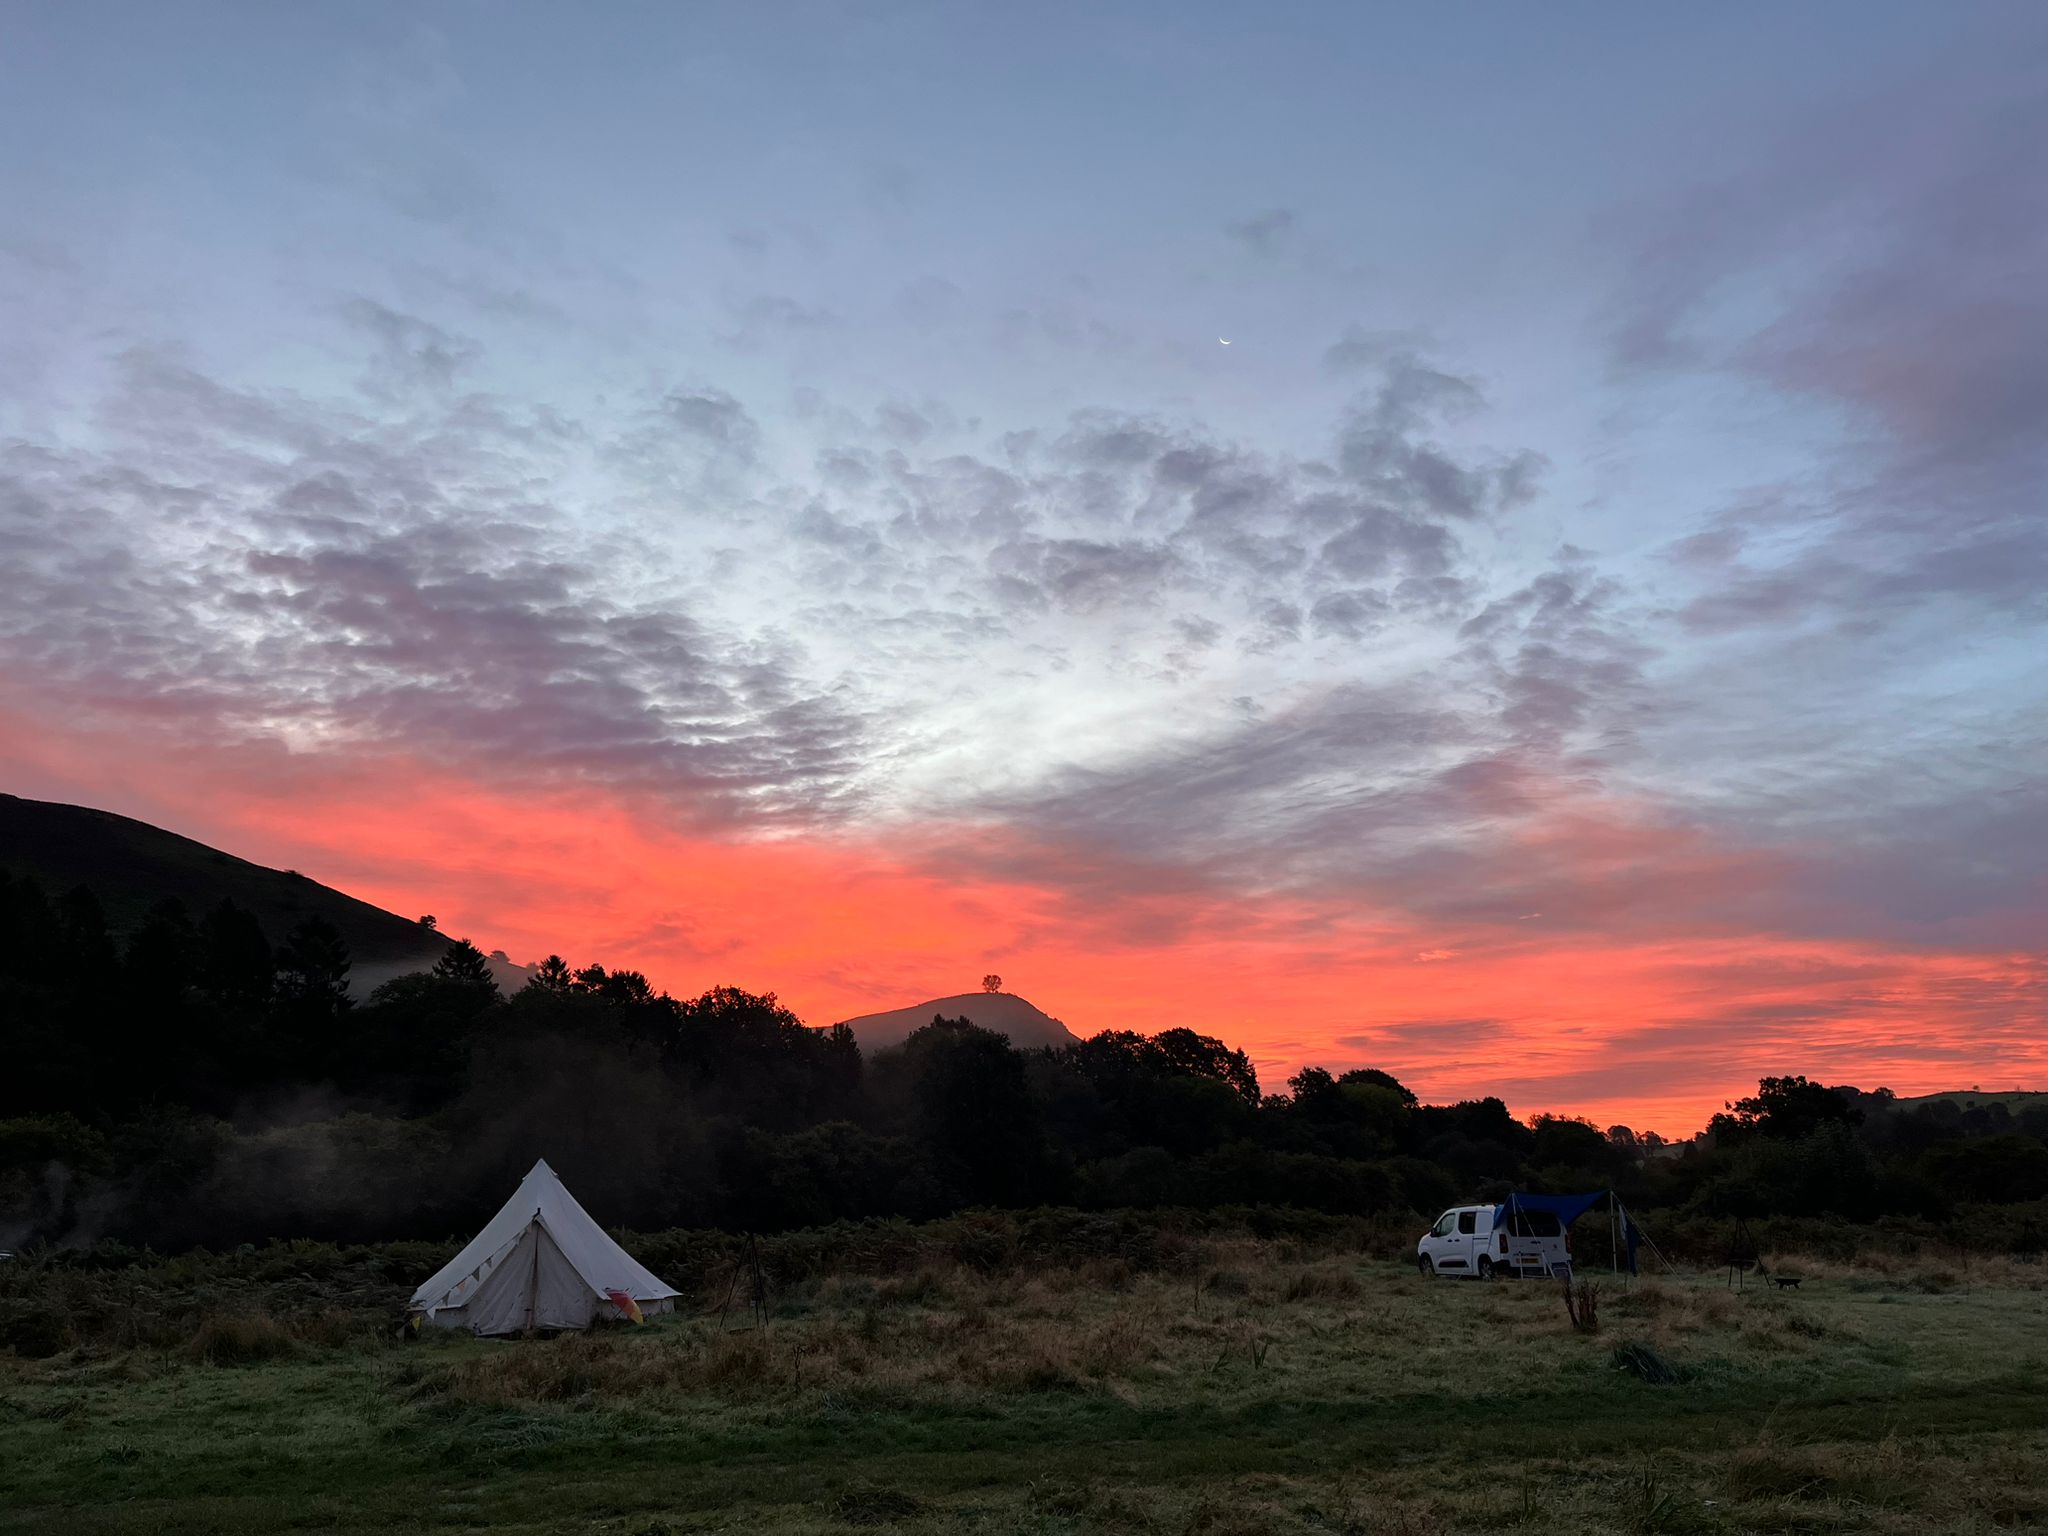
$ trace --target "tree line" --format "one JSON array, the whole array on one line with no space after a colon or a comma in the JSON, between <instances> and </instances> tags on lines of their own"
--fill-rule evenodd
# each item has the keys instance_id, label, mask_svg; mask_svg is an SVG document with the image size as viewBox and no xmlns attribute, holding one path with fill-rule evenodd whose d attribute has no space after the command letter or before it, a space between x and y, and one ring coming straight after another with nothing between
<instances>
[{"instance_id":1,"label":"tree line","mask_svg":"<svg viewBox=\"0 0 2048 1536\"><path fill-rule=\"evenodd\" d=\"M197 915L166 902L122 940L86 888L51 899L33 880L0 877L0 1246L108 1238L172 1249L298 1237L369 1241L466 1231L543 1155L610 1225L778 1230L867 1217L931 1218L972 1206L1116 1208L1290 1206L1337 1214L1416 1213L1520 1190L1615 1188L1632 1207L1694 1215L1946 1219L1965 1208L2048 1200L2048 1110L1899 1104L1890 1094L1771 1076L1685 1144L1554 1114L1519 1120L1498 1097L1428 1105L1386 1070L1307 1068L1268 1091L1244 1052L1191 1029L1109 1030L1067 1047L1025 1051L965 1020L936 1018L898 1047L866 1054L846 1029L809 1029L773 995L724 986L678 1000L635 971L547 959L522 989L503 996L476 946L455 940L439 964L355 995L343 937L318 918L275 938L230 901ZM2036 1209L2021 1224L2037 1247L2045 1223Z\"/></svg>"}]
</instances>

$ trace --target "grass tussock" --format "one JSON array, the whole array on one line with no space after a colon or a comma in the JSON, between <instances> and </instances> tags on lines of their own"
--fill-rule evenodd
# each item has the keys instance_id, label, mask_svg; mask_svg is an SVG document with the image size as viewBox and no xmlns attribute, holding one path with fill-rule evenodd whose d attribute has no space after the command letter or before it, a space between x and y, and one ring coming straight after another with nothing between
<instances>
[{"instance_id":1,"label":"grass tussock","mask_svg":"<svg viewBox=\"0 0 2048 1536\"><path fill-rule=\"evenodd\" d=\"M912 1495L898 1488L862 1481L842 1491L829 1502L828 1509L835 1518L849 1525L860 1527L893 1525L917 1516L922 1507L921 1502Z\"/></svg>"},{"instance_id":2,"label":"grass tussock","mask_svg":"<svg viewBox=\"0 0 2048 1536\"><path fill-rule=\"evenodd\" d=\"M1674 1385L1685 1379L1684 1371L1648 1345L1638 1341L1627 1341L1615 1346L1609 1357L1614 1367L1650 1385Z\"/></svg>"},{"instance_id":3,"label":"grass tussock","mask_svg":"<svg viewBox=\"0 0 2048 1536\"><path fill-rule=\"evenodd\" d=\"M1293 1270L1281 1285L1281 1296L1286 1302L1350 1300L1360 1296L1364 1292L1353 1266L1327 1264Z\"/></svg>"},{"instance_id":4,"label":"grass tussock","mask_svg":"<svg viewBox=\"0 0 2048 1536\"><path fill-rule=\"evenodd\" d=\"M186 1345L184 1353L195 1362L213 1366L240 1366L288 1358L299 1353L300 1343L275 1317L259 1313L215 1313L201 1318Z\"/></svg>"},{"instance_id":5,"label":"grass tussock","mask_svg":"<svg viewBox=\"0 0 2048 1536\"><path fill-rule=\"evenodd\" d=\"M1727 1465L1724 1485L1734 1498L1749 1503L1788 1505L1824 1503L1870 1513L1909 1511L1919 1506L1933 1466L1922 1453L1889 1432L1872 1444L1787 1444L1768 1434L1734 1452Z\"/></svg>"}]
</instances>

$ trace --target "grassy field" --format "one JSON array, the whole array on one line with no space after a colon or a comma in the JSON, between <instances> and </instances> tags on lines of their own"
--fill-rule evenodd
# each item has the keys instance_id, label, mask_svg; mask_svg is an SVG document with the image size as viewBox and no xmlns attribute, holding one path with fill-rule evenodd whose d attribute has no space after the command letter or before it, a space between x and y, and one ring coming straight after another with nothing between
<instances>
[{"instance_id":1,"label":"grassy field","mask_svg":"<svg viewBox=\"0 0 2048 1536\"><path fill-rule=\"evenodd\" d=\"M2010 1260L1899 1260L1866 1268L1783 1260L1808 1279L1798 1292L1726 1291L1719 1276L1601 1284L1597 1332L1575 1331L1551 1283L1423 1282L1401 1264L1294 1242L1210 1234L1149 1269L1111 1258L822 1274L778 1287L769 1328L739 1332L702 1309L638 1329L511 1343L432 1335L407 1343L392 1329L413 1256L298 1274L289 1249L225 1291L188 1262L100 1275L18 1270L0 1286L28 1358L0 1354L0 1529L60 1532L353 1530L663 1533L727 1531L1234 1532L1977 1532L2048 1524L2048 1273Z\"/></svg>"}]
</instances>

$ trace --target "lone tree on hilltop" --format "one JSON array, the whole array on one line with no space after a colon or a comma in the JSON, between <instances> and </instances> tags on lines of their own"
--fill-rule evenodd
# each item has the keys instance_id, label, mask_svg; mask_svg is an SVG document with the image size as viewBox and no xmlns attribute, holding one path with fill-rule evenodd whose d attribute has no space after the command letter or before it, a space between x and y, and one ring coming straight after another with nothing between
<instances>
[{"instance_id":1,"label":"lone tree on hilltop","mask_svg":"<svg viewBox=\"0 0 2048 1536\"><path fill-rule=\"evenodd\" d=\"M993 973L989 973L982 978L982 990L986 993L996 993L1001 991L1002 985L1002 979L1000 975Z\"/></svg>"}]
</instances>

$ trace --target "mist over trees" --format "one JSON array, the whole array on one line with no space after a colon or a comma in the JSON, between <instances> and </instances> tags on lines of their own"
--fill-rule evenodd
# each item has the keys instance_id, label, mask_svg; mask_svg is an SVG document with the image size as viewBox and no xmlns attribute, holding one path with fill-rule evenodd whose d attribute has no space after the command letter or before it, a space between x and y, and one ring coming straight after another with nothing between
<instances>
[{"instance_id":1,"label":"mist over trees","mask_svg":"<svg viewBox=\"0 0 2048 1536\"><path fill-rule=\"evenodd\" d=\"M931 1218L970 1206L1194 1207L1292 1206L1339 1214L1434 1213L1448 1204L1524 1189L1616 1188L1632 1207L1692 1215L1947 1220L1962 1208L2048 1200L2048 1110L1899 1104L1889 1094L1769 1076L1688 1144L1551 1114L1518 1120L1498 1097L1429 1106L1386 1070L1307 1068L1269 1089L1243 1051L1184 1027L1149 1035L1113 1028L1065 1048L1025 1051L963 1019L936 1018L898 1047L866 1055L846 1029L807 1029L774 995L721 986L686 1000L657 991L640 972L548 957L515 995L503 996L480 950L459 940L434 967L356 994L343 938L318 918L275 936L229 901L197 914L167 902L119 940L88 889L51 897L31 881L0 877L0 1245L109 1238L173 1249L295 1237L365 1240L441 1236L471 1227L541 1155L611 1224L779 1229L870 1217ZM2020 1245L2043 1243L2040 1209L2009 1222Z\"/></svg>"}]
</instances>

